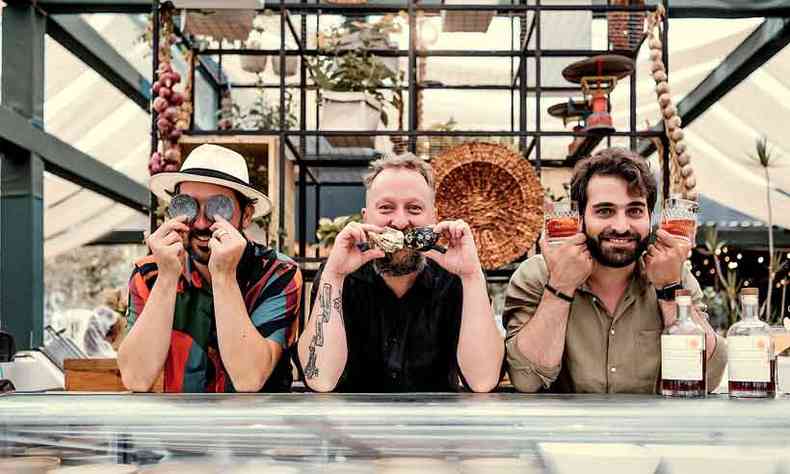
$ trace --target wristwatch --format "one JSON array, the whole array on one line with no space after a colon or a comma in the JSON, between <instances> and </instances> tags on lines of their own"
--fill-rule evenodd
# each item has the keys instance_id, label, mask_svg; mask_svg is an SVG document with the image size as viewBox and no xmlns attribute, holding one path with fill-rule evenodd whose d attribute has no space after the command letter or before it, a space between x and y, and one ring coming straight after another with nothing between
<instances>
[{"instance_id":1,"label":"wristwatch","mask_svg":"<svg viewBox=\"0 0 790 474\"><path fill-rule=\"evenodd\" d=\"M658 299L664 301L670 302L675 300L675 291L683 288L682 283L680 282L675 282L661 288L656 288L656 294Z\"/></svg>"}]
</instances>

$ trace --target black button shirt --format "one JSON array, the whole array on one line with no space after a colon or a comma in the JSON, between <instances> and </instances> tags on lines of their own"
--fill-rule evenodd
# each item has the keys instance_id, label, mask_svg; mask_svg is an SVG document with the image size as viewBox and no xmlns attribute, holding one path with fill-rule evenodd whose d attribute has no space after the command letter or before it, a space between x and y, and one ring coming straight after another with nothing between
<instances>
[{"instance_id":1,"label":"black button shirt","mask_svg":"<svg viewBox=\"0 0 790 474\"><path fill-rule=\"evenodd\" d=\"M343 315L348 347L347 364L336 388L337 392L399 392L458 391L461 387L461 377L457 361L457 350L462 314L462 285L460 279L431 261L418 276L414 285L399 299L375 271L371 262L345 277L343 291ZM321 272L316 275L311 294L311 302L315 303Z\"/></svg>"}]
</instances>

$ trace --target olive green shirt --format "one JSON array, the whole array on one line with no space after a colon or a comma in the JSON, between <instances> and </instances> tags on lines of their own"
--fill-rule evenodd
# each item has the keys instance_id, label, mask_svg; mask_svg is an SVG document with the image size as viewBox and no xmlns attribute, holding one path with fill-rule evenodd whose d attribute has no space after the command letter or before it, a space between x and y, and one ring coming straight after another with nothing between
<instances>
[{"instance_id":1,"label":"olive green shirt","mask_svg":"<svg viewBox=\"0 0 790 474\"><path fill-rule=\"evenodd\" d=\"M506 293L503 321L507 331L506 346L508 371L512 382L519 391L536 392L542 389L563 393L659 393L661 355L660 338L664 325L655 289L646 279L642 271L636 271L614 314L610 314L603 303L584 285L576 291L570 308L563 357L560 367L541 367L529 360L520 350L516 342L518 334L526 327L541 301L545 285L548 280L548 270L542 256L537 255L522 263L512 277ZM709 391L715 389L721 380L727 360L726 340L717 335L715 351L707 363L706 371ZM702 294L698 282L684 265L682 279L684 288L690 290L694 304L701 302Z\"/></svg>"}]
</instances>

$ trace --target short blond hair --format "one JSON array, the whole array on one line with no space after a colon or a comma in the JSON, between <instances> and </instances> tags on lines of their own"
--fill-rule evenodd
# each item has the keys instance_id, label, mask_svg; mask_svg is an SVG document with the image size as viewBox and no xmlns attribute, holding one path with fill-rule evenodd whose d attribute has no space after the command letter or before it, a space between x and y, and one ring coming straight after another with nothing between
<instances>
[{"instance_id":1,"label":"short blond hair","mask_svg":"<svg viewBox=\"0 0 790 474\"><path fill-rule=\"evenodd\" d=\"M370 189L375 178L383 171L387 169L404 169L414 171L420 174L424 179L433 193L434 191L434 175L433 170L430 164L424 160L419 158L412 153L408 152L398 155L391 153L385 154L385 156L370 163L369 167L370 171L363 179L366 190Z\"/></svg>"}]
</instances>

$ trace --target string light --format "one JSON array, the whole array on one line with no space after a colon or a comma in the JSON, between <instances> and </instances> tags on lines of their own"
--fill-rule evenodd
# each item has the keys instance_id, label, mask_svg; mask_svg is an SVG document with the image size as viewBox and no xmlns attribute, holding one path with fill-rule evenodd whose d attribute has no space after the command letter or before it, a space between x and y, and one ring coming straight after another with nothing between
<instances>
[{"instance_id":1,"label":"string light","mask_svg":"<svg viewBox=\"0 0 790 474\"><path fill-rule=\"evenodd\" d=\"M723 247L722 251L725 253L728 253L728 249L727 247Z\"/></svg>"},{"instance_id":2,"label":"string light","mask_svg":"<svg viewBox=\"0 0 790 474\"><path fill-rule=\"evenodd\" d=\"M738 253L736 257L738 260L742 259L742 254L740 253Z\"/></svg>"},{"instance_id":3,"label":"string light","mask_svg":"<svg viewBox=\"0 0 790 474\"><path fill-rule=\"evenodd\" d=\"M695 276L698 277L702 276L701 275L701 273L699 270L695 272Z\"/></svg>"},{"instance_id":4,"label":"string light","mask_svg":"<svg viewBox=\"0 0 790 474\"><path fill-rule=\"evenodd\" d=\"M703 260L703 265L707 266L709 264L709 260L707 258Z\"/></svg>"},{"instance_id":5,"label":"string light","mask_svg":"<svg viewBox=\"0 0 790 474\"><path fill-rule=\"evenodd\" d=\"M757 262L759 263L763 263L764 261L764 257L760 256L762 257L758 257Z\"/></svg>"},{"instance_id":6,"label":"string light","mask_svg":"<svg viewBox=\"0 0 790 474\"><path fill-rule=\"evenodd\" d=\"M738 263L736 262L732 262L728 264L728 268L731 269L736 269L738 267Z\"/></svg>"},{"instance_id":7,"label":"string light","mask_svg":"<svg viewBox=\"0 0 790 474\"><path fill-rule=\"evenodd\" d=\"M729 256L725 256L724 260L725 262L729 262L730 261L730 257Z\"/></svg>"}]
</instances>

